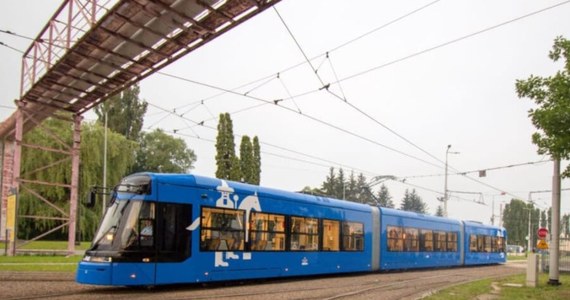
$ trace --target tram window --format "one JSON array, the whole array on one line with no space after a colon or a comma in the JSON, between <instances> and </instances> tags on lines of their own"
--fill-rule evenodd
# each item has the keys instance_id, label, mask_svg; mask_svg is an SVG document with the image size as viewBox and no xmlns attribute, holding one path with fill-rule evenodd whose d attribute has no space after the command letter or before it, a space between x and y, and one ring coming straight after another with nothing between
<instances>
[{"instance_id":1,"label":"tram window","mask_svg":"<svg viewBox=\"0 0 570 300\"><path fill-rule=\"evenodd\" d=\"M290 249L293 251L319 251L319 236L318 219L314 218L295 217L291 217L291 222L290 233L291 231Z\"/></svg>"},{"instance_id":2,"label":"tram window","mask_svg":"<svg viewBox=\"0 0 570 300\"><path fill-rule=\"evenodd\" d=\"M453 252L457 252L457 233L455 232L447 232L447 251Z\"/></svg>"},{"instance_id":3,"label":"tram window","mask_svg":"<svg viewBox=\"0 0 570 300\"><path fill-rule=\"evenodd\" d=\"M497 249L498 249L497 244L497 237L492 236L491 238L490 236L490 244L491 252L496 253L494 252L498 252Z\"/></svg>"},{"instance_id":4,"label":"tram window","mask_svg":"<svg viewBox=\"0 0 570 300\"><path fill-rule=\"evenodd\" d=\"M430 230L425 230L423 229L419 232L421 232L420 241L420 251L432 252L433 250L433 232Z\"/></svg>"},{"instance_id":5,"label":"tram window","mask_svg":"<svg viewBox=\"0 0 570 300\"><path fill-rule=\"evenodd\" d=\"M355 222L342 222L342 250L347 251L364 251L364 224Z\"/></svg>"},{"instance_id":6,"label":"tram window","mask_svg":"<svg viewBox=\"0 0 570 300\"><path fill-rule=\"evenodd\" d=\"M388 250L391 251L403 251L403 243L402 239L403 235L403 230L401 227L391 226L387 226L388 238Z\"/></svg>"},{"instance_id":7,"label":"tram window","mask_svg":"<svg viewBox=\"0 0 570 300\"><path fill-rule=\"evenodd\" d=\"M472 234L471 236L470 234L469 245L469 251L472 252L477 252L477 236Z\"/></svg>"},{"instance_id":8,"label":"tram window","mask_svg":"<svg viewBox=\"0 0 570 300\"><path fill-rule=\"evenodd\" d=\"M340 222L332 220L323 220L323 251L340 251Z\"/></svg>"},{"instance_id":9,"label":"tram window","mask_svg":"<svg viewBox=\"0 0 570 300\"><path fill-rule=\"evenodd\" d=\"M403 239L404 243L404 247L403 251L411 252L415 252L419 251L418 234L418 229L414 228L405 228L404 233Z\"/></svg>"},{"instance_id":10,"label":"tram window","mask_svg":"<svg viewBox=\"0 0 570 300\"><path fill-rule=\"evenodd\" d=\"M484 251L488 253L492 252L492 245L491 236L484 236L485 244Z\"/></svg>"},{"instance_id":11,"label":"tram window","mask_svg":"<svg viewBox=\"0 0 570 300\"><path fill-rule=\"evenodd\" d=\"M505 239L502 237L498 237L497 240L497 252L505 252Z\"/></svg>"},{"instance_id":12,"label":"tram window","mask_svg":"<svg viewBox=\"0 0 570 300\"><path fill-rule=\"evenodd\" d=\"M147 202L139 202L141 203L137 206L132 205L138 209L132 208L125 226L129 230L124 230L122 241L127 242L124 246L127 250L144 249L148 250L153 248L155 243L153 234L155 222L155 203Z\"/></svg>"},{"instance_id":13,"label":"tram window","mask_svg":"<svg viewBox=\"0 0 570 300\"><path fill-rule=\"evenodd\" d=\"M434 232L434 251L443 252L447 251L447 245L446 236L446 232L439 231L435 231L437 232Z\"/></svg>"},{"instance_id":14,"label":"tram window","mask_svg":"<svg viewBox=\"0 0 570 300\"><path fill-rule=\"evenodd\" d=\"M483 235L477 235L477 252L484 252L485 250L485 239Z\"/></svg>"},{"instance_id":15,"label":"tram window","mask_svg":"<svg viewBox=\"0 0 570 300\"><path fill-rule=\"evenodd\" d=\"M205 207L202 209L201 224L201 250L212 251L219 251L230 250L237 251L244 250L244 210L238 210L219 208L211 208Z\"/></svg>"},{"instance_id":16,"label":"tram window","mask_svg":"<svg viewBox=\"0 0 570 300\"><path fill-rule=\"evenodd\" d=\"M250 221L250 235L251 251L281 251L285 250L285 216L280 215L256 212L251 212Z\"/></svg>"}]
</instances>

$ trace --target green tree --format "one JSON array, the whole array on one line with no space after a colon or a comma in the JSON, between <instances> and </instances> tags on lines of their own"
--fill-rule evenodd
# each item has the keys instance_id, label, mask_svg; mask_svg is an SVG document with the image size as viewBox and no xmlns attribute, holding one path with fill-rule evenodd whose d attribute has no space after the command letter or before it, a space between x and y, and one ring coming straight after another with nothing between
<instances>
[{"instance_id":1,"label":"green tree","mask_svg":"<svg viewBox=\"0 0 570 300\"><path fill-rule=\"evenodd\" d=\"M347 180L342 168L339 169L338 174L335 173L334 167L331 167L325 180L322 184L320 190L323 194L336 199L343 199L359 203L368 203L373 202L373 196L365 176L361 173L355 178L353 171Z\"/></svg>"},{"instance_id":2,"label":"green tree","mask_svg":"<svg viewBox=\"0 0 570 300\"><path fill-rule=\"evenodd\" d=\"M312 188L309 186L305 186L300 192L300 193L317 196L323 196L325 193L321 190L317 188Z\"/></svg>"},{"instance_id":3,"label":"green tree","mask_svg":"<svg viewBox=\"0 0 570 300\"><path fill-rule=\"evenodd\" d=\"M239 161L235 153L235 146L232 121L229 113L222 113L219 118L218 129L218 134L216 140L216 157L215 155L217 169L216 172L216 177L222 179L236 180L237 181L241 180Z\"/></svg>"},{"instance_id":4,"label":"green tree","mask_svg":"<svg viewBox=\"0 0 570 300\"><path fill-rule=\"evenodd\" d=\"M107 113L107 118L108 128L118 133L123 135L130 140L138 140L142 129L144 117L147 110L148 103L145 101L140 99L139 96L140 89L137 83L135 84L97 106L94 110L98 118L98 122L103 125L104 123L105 113Z\"/></svg>"},{"instance_id":5,"label":"green tree","mask_svg":"<svg viewBox=\"0 0 570 300\"><path fill-rule=\"evenodd\" d=\"M503 224L508 233L509 243L523 246L527 245L526 237L528 236L529 216L529 210L530 212L530 216L531 234L533 238L531 242L532 245L536 245L536 234L532 234L538 230L538 223L540 212L540 210L535 208L533 204L528 204L521 200L513 199L505 207L503 214Z\"/></svg>"},{"instance_id":6,"label":"green tree","mask_svg":"<svg viewBox=\"0 0 570 300\"><path fill-rule=\"evenodd\" d=\"M330 166L329 173L325 180L322 184L321 190L325 193L324 194L330 197L334 197L337 179L334 168Z\"/></svg>"},{"instance_id":7,"label":"green tree","mask_svg":"<svg viewBox=\"0 0 570 300\"><path fill-rule=\"evenodd\" d=\"M402 210L415 212L425 214L427 211L427 207L426 205L422 200L421 198L416 192L414 188L411 193L410 193L408 189L406 189L404 198L401 204L400 210L401 209Z\"/></svg>"},{"instance_id":8,"label":"green tree","mask_svg":"<svg viewBox=\"0 0 570 300\"><path fill-rule=\"evenodd\" d=\"M254 136L253 141L253 173L252 182L250 183L258 185L260 184L261 172L261 153L259 140L257 136Z\"/></svg>"},{"instance_id":9,"label":"green tree","mask_svg":"<svg viewBox=\"0 0 570 300\"><path fill-rule=\"evenodd\" d=\"M357 202L362 203L369 203L373 202L372 192L365 176L361 173L358 174L356 186L357 192Z\"/></svg>"},{"instance_id":10,"label":"green tree","mask_svg":"<svg viewBox=\"0 0 570 300\"><path fill-rule=\"evenodd\" d=\"M531 75L527 80L516 80L516 90L519 98L527 97L533 100L539 107L529 110L529 115L534 126L539 130L532 135L532 142L538 146L538 153L543 155L547 154L556 159L570 159L570 113L570 67L570 41L560 36L554 40L553 48L549 53L549 58L556 63L561 58L565 60L564 68L553 76L547 77L542 77ZM564 171L562 177L570 177L570 164Z\"/></svg>"},{"instance_id":11,"label":"green tree","mask_svg":"<svg viewBox=\"0 0 570 300\"><path fill-rule=\"evenodd\" d=\"M359 192L357 188L357 181L353 171L352 171L345 185L345 191L346 199L350 201L358 201Z\"/></svg>"},{"instance_id":12,"label":"green tree","mask_svg":"<svg viewBox=\"0 0 570 300\"><path fill-rule=\"evenodd\" d=\"M346 179L344 174L344 170L341 168L339 168L337 179L335 183L334 192L333 197L339 199L346 199Z\"/></svg>"},{"instance_id":13,"label":"green tree","mask_svg":"<svg viewBox=\"0 0 570 300\"><path fill-rule=\"evenodd\" d=\"M441 205L438 205L435 215L436 216L442 217L444 216L443 209Z\"/></svg>"},{"instance_id":14,"label":"green tree","mask_svg":"<svg viewBox=\"0 0 570 300\"><path fill-rule=\"evenodd\" d=\"M104 128L96 124L88 123L83 123L81 135L80 174L78 191L80 204L79 213L80 232L83 240L91 240L100 221L102 206L98 205L93 208L87 208L82 205L84 198L91 186L102 186L103 162L103 150ZM71 180L71 163L66 154L23 147L21 169L26 179L37 181L69 184ZM63 223L55 218L62 217L61 213L40 200L25 188L21 188L19 198L19 214L47 217L53 219L21 219L18 224L19 237L26 239L33 237ZM127 173L134 161L132 154L137 147L136 143L128 140L122 135L111 132L108 136L108 159L107 182L116 183ZM69 122L56 119L48 119L41 125L61 140L63 144L47 134L41 128L37 128L27 133L24 137L24 143L29 144L41 145L48 148L65 150L64 145L71 145L72 135L72 127ZM58 186L54 186L26 183L25 185L39 195L60 208L67 213L69 209L70 189ZM67 228L50 234L47 238L67 240ZM46 166L52 167L39 169Z\"/></svg>"},{"instance_id":15,"label":"green tree","mask_svg":"<svg viewBox=\"0 0 570 300\"><path fill-rule=\"evenodd\" d=\"M379 203L380 206L390 208L394 208L395 206L392 200L392 196L390 194L388 188L384 185L386 184L382 184L378 193L378 197Z\"/></svg>"},{"instance_id":16,"label":"green tree","mask_svg":"<svg viewBox=\"0 0 570 300\"><path fill-rule=\"evenodd\" d=\"M240 145L240 168L242 177L242 181L249 183L254 183L254 159L253 146L250 139L246 134L242 138Z\"/></svg>"},{"instance_id":17,"label":"green tree","mask_svg":"<svg viewBox=\"0 0 570 300\"><path fill-rule=\"evenodd\" d=\"M133 168L133 172L141 172L146 171L151 172L174 173L188 173L193 167L193 165L196 160L196 156L193 150L189 149L183 139L172 137L160 129L147 133L142 133L140 140L140 147L136 153L136 162Z\"/></svg>"}]
</instances>

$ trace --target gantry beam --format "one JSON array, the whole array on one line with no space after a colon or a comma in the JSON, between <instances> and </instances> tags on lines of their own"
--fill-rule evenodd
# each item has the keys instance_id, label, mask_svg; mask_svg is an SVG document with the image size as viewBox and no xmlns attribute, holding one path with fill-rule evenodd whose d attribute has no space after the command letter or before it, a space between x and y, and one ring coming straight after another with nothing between
<instances>
[{"instance_id":1,"label":"gantry beam","mask_svg":"<svg viewBox=\"0 0 570 300\"><path fill-rule=\"evenodd\" d=\"M120 91L157 71L212 40L273 5L281 0L127 0L117 1L89 0L66 0L23 56L20 106L43 114L34 115L34 119L44 119L59 110L82 114ZM15 133L16 113L0 124L0 138L12 139ZM23 123L24 133L36 125L26 117Z\"/></svg>"}]
</instances>

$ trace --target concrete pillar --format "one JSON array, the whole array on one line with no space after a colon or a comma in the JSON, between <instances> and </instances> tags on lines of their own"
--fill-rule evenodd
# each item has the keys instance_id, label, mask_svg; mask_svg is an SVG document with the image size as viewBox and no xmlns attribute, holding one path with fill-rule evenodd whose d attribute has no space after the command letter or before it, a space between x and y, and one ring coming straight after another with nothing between
<instances>
[{"instance_id":1,"label":"concrete pillar","mask_svg":"<svg viewBox=\"0 0 570 300\"><path fill-rule=\"evenodd\" d=\"M538 273L539 275L538 268L539 258L538 254L530 253L527 259L527 265L526 282L526 286L531 287L537 287L538 281Z\"/></svg>"}]
</instances>

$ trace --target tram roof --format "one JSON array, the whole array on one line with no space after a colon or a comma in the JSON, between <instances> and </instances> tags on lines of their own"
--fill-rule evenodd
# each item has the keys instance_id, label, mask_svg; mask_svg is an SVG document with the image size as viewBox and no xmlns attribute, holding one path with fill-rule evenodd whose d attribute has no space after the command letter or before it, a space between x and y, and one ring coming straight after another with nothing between
<instances>
[{"instance_id":1,"label":"tram roof","mask_svg":"<svg viewBox=\"0 0 570 300\"><path fill-rule=\"evenodd\" d=\"M361 211L371 211L371 206L364 204L321 196L317 196L271 188L233 181L225 180L228 184L236 193L255 194L262 198L273 198L277 200L284 199L295 202L328 206ZM216 190L221 184L221 180L219 179L192 174L179 174L157 173L146 173L154 181L184 185L194 185L205 189Z\"/></svg>"}]
</instances>

